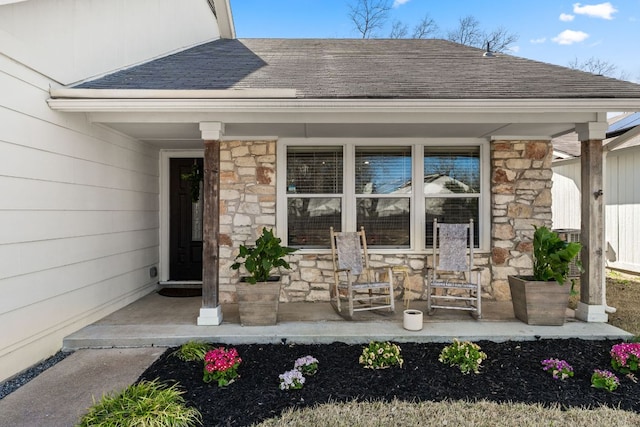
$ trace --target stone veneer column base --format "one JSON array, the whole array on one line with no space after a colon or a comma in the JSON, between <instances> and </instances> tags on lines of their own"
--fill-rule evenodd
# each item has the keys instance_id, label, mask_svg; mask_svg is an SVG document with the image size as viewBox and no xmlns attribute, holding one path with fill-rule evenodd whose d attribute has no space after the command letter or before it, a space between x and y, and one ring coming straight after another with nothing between
<instances>
[{"instance_id":1,"label":"stone veneer column base","mask_svg":"<svg viewBox=\"0 0 640 427\"><path fill-rule=\"evenodd\" d=\"M197 326L217 326L221 324L223 317L221 307L219 304L216 308L200 308L200 314L197 320Z\"/></svg>"},{"instance_id":2,"label":"stone veneer column base","mask_svg":"<svg viewBox=\"0 0 640 427\"><path fill-rule=\"evenodd\" d=\"M608 316L605 310L607 306L601 305L589 305L579 302L575 314L577 319L588 322L601 323L606 323L608 320Z\"/></svg>"}]
</instances>

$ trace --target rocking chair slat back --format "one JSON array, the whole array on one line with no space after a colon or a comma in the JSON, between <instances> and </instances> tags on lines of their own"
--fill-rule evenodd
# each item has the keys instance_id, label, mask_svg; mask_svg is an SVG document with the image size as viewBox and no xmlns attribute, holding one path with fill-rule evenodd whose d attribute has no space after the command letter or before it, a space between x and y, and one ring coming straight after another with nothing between
<instances>
[{"instance_id":1,"label":"rocking chair slat back","mask_svg":"<svg viewBox=\"0 0 640 427\"><path fill-rule=\"evenodd\" d=\"M366 235L363 226L358 232L337 232L331 227L330 232L334 271L334 283L330 290L330 297L332 305L337 312L345 318L352 319L355 311L386 309L391 312L395 311L393 287L393 275L390 266L385 266L372 268L369 263Z\"/></svg>"}]
</instances>

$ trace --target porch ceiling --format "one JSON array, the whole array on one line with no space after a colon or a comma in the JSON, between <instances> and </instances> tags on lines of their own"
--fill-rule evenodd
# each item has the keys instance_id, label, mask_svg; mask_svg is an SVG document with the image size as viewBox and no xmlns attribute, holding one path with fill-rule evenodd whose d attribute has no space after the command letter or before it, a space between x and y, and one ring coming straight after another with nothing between
<instances>
[{"instance_id":1,"label":"porch ceiling","mask_svg":"<svg viewBox=\"0 0 640 427\"><path fill-rule=\"evenodd\" d=\"M574 127L575 123L547 123L541 124L523 123L494 122L490 123L225 123L225 139L256 137L301 138L474 138L488 138L495 134L517 137L550 137L571 131ZM132 123L115 122L103 124L117 131L161 149L182 148L202 148L202 138L198 123Z\"/></svg>"},{"instance_id":2,"label":"porch ceiling","mask_svg":"<svg viewBox=\"0 0 640 427\"><path fill-rule=\"evenodd\" d=\"M200 122L219 122L225 124L224 139L269 138L469 138L547 139L573 131L577 123L606 122L606 111L613 111L613 107L628 106L628 100L443 100L376 100L305 100L290 98L269 99L219 98L170 98L171 94L150 92L167 98L136 98L143 95L135 93L128 98L109 98L122 93L101 93L104 98L92 98L96 93L86 93L81 89L64 89L53 92L48 102L51 108L58 111L85 113L91 122L103 125L159 148L201 148ZM186 96L181 91L174 96Z\"/></svg>"}]
</instances>

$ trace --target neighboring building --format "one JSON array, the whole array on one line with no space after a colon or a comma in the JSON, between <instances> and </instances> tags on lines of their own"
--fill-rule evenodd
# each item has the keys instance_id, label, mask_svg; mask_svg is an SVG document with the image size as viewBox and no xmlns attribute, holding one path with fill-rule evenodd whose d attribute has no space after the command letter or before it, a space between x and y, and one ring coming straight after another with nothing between
<instances>
[{"instance_id":1,"label":"neighboring building","mask_svg":"<svg viewBox=\"0 0 640 427\"><path fill-rule=\"evenodd\" d=\"M612 117L609 121L609 128L607 132L607 138L603 141L605 157L605 184L603 194L606 206L605 217L605 233L607 245L607 265L612 268L633 272L640 273L640 223L638 219L640 215L640 113L626 113ZM581 219L580 205L581 195L580 154L580 144L575 133L571 133L553 140L555 158L553 165L553 204L552 208L554 228L567 229L580 229Z\"/></svg>"},{"instance_id":2,"label":"neighboring building","mask_svg":"<svg viewBox=\"0 0 640 427\"><path fill-rule=\"evenodd\" d=\"M147 0L142 8L118 15L110 2L55 2L63 10L50 11L46 3L33 0L4 6L13 16L0 30L21 28L16 44L40 45L25 25L35 13L58 13L39 34L61 41L54 46L65 54L76 46L84 48L67 58L61 53L47 72L49 47L20 58L3 50L0 56L0 83L9 95L0 101L0 185L3 190L0 208L0 290L10 297L0 302L0 321L5 331L0 342L0 379L8 376L58 350L64 336L154 290L158 281L203 281L203 303L198 324L220 324L220 303L234 302L237 272L229 268L240 244L252 244L261 227L274 227L287 244L302 248L292 258L293 271L286 276L281 301L326 301L333 274L328 239L330 225L348 231L365 224L375 261L409 266L413 290L421 288L433 217L445 222L476 220L477 264L486 267L482 278L484 298L509 299L507 275L530 273L532 225L551 225L552 137L577 129L594 153L604 137L607 111L640 111L640 86L517 57L495 54L441 40L235 39L228 0L214 1L217 22L206 0L176 2ZM584 292L579 317L602 322L604 310L596 292ZM190 183L180 178L201 167L205 184L198 203L193 204ZM583 286L599 286L597 237L589 254L592 258ZM122 33L92 35L72 32L76 28L123 28ZM598 220L598 199L582 218L588 224ZM82 19L67 24L72 9L84 13ZM117 52L142 46L132 57ZM118 26L102 21L113 12ZM597 166L589 184L597 186ZM176 35L159 35L168 29ZM183 41L183 30L192 35Z\"/></svg>"}]
</instances>

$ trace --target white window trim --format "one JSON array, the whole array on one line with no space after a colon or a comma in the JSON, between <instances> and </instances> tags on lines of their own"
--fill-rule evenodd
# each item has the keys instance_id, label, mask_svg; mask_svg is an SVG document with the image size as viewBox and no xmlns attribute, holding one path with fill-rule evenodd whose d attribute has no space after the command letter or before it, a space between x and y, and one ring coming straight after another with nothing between
<instances>
[{"instance_id":1,"label":"white window trim","mask_svg":"<svg viewBox=\"0 0 640 427\"><path fill-rule=\"evenodd\" d=\"M343 207L342 228L348 230L355 230L356 218L356 199L354 181L355 177L348 169L355 162L355 145L374 146L389 146L389 141L393 142L392 146L412 146L412 178L416 183L425 180L422 160L423 146L478 146L480 150L480 196L478 225L480 234L478 253L489 252L491 223L490 200L490 144L486 139L468 138L386 138L382 139L360 138L282 138L277 141L277 160L276 187L277 193L276 226L279 237L288 242L287 223L286 163L288 146L345 146L343 162ZM425 198L422 192L415 191L411 197L411 228L410 247L405 249L383 249L371 248L372 253L392 253L423 254L427 252L424 239L419 237L425 234L425 215L424 208ZM329 249L301 249L300 253L328 253Z\"/></svg>"}]
</instances>

